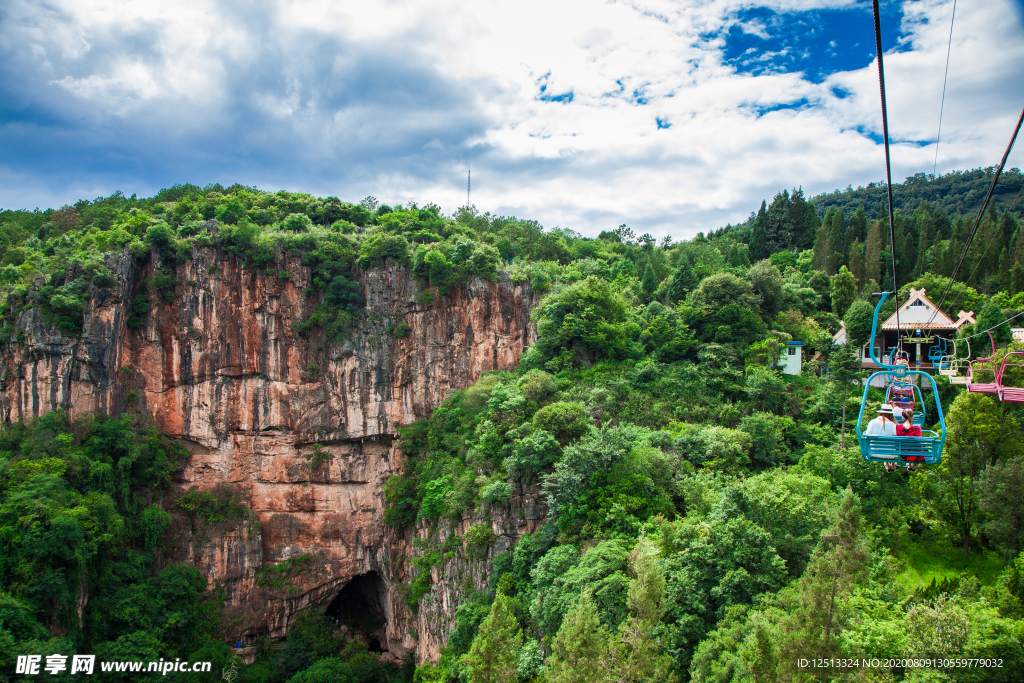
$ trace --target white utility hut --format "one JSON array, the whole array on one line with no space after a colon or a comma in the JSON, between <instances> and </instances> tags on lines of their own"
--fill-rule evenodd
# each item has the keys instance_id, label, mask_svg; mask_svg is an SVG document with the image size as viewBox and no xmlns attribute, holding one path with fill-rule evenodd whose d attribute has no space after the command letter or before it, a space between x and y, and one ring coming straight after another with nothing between
<instances>
[{"instance_id":1,"label":"white utility hut","mask_svg":"<svg viewBox=\"0 0 1024 683\"><path fill-rule=\"evenodd\" d=\"M785 351L778 362L783 374L794 375L800 375L802 367L802 356L804 343L800 341L791 341L786 344Z\"/></svg>"}]
</instances>

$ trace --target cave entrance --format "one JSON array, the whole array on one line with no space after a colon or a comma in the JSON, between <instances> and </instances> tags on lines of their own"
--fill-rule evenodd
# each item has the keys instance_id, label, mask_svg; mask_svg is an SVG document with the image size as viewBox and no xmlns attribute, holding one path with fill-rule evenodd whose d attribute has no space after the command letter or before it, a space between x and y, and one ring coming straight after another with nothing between
<instances>
[{"instance_id":1,"label":"cave entrance","mask_svg":"<svg viewBox=\"0 0 1024 683\"><path fill-rule=\"evenodd\" d=\"M357 576L344 586L325 611L326 616L339 627L348 631L348 635L361 637L366 643L370 651L381 652L386 649L385 614L383 606L386 595L386 587L378 572L372 571Z\"/></svg>"}]
</instances>

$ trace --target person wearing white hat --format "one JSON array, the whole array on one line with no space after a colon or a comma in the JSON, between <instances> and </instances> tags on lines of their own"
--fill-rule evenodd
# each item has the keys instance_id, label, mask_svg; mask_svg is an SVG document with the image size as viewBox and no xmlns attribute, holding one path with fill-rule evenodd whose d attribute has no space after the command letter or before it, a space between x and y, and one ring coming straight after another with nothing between
<instances>
[{"instance_id":1,"label":"person wearing white hat","mask_svg":"<svg viewBox=\"0 0 1024 683\"><path fill-rule=\"evenodd\" d=\"M889 403L883 403L877 411L878 416L869 423L864 433L867 436L897 436L896 424L894 420L894 409ZM897 464L885 462L885 468L887 472L895 471Z\"/></svg>"}]
</instances>

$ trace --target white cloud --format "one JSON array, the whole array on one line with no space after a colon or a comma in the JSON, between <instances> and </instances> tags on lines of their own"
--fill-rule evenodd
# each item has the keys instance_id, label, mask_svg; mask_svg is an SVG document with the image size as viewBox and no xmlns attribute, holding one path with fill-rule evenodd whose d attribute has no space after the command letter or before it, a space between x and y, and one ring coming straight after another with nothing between
<instances>
[{"instance_id":1,"label":"white cloud","mask_svg":"<svg viewBox=\"0 0 1024 683\"><path fill-rule=\"evenodd\" d=\"M3 163L0 205L60 204L91 192L149 192L175 182L236 181L358 198L371 193L386 201L433 201L450 211L463 202L465 167L474 166L474 203L483 210L519 215L592 234L625 221L638 230L683 237L739 219L782 188L802 184L808 195L884 177L882 150L867 135L881 130L874 65L815 81L798 73L739 74L724 61L722 32L732 26L767 36L774 26L741 13L755 6L787 12L861 6L856 0L689 0L610 1L390 0L357 3L269 0L244 5L204 0L175 2L53 0L46 10L25 0L14 0L0 20L0 85L14 96L1 108L0 144L13 151ZM1024 33L1009 4L962 0L958 4L938 170L992 165L998 159L1024 97ZM895 179L932 168L937 123L951 2L923 0L904 3L903 46L885 58Z\"/></svg>"}]
</instances>

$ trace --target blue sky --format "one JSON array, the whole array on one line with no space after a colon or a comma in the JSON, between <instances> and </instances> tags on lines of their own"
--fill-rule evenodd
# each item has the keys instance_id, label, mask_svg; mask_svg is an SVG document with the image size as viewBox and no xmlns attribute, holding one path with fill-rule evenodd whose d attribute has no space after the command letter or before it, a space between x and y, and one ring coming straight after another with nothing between
<instances>
[{"instance_id":1,"label":"blue sky","mask_svg":"<svg viewBox=\"0 0 1024 683\"><path fill-rule=\"evenodd\" d=\"M7 0L0 13L0 208L55 206L116 191L146 195L177 182L239 182L271 190L293 188L355 201L371 194L386 202L436 202L448 213L464 203L466 168L473 165L473 202L481 211L525 217L591 234L625 222L637 230L682 238L743 218L781 188L802 185L807 195L884 178L870 4L861 0L642 0L637 2L389 0L345 4L323 0L181 0L164 4L138 0ZM988 166L997 162L1024 100L1024 0L958 0L938 171ZM932 170L952 1L944 0L881 3L895 179ZM1016 149L1009 165L1024 166L1024 154Z\"/></svg>"},{"instance_id":2,"label":"blue sky","mask_svg":"<svg viewBox=\"0 0 1024 683\"><path fill-rule=\"evenodd\" d=\"M833 73L859 69L871 64L875 53L873 16L866 6L828 8L798 12L783 12L765 6L751 6L735 12L736 22L709 37L723 36L726 41L723 53L724 63L735 68L738 73L761 74L782 71L803 73L808 79L819 83ZM882 6L883 41L887 49L906 49L905 41L908 37L900 25L903 18L902 4L887 3Z\"/></svg>"}]
</instances>

